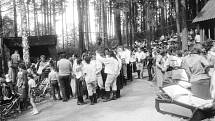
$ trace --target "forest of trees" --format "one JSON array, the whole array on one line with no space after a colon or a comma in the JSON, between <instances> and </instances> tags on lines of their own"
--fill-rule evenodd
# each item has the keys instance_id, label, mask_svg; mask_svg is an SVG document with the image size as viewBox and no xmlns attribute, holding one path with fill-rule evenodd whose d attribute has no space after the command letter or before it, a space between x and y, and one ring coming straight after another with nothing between
<instances>
[{"instance_id":1,"label":"forest of trees","mask_svg":"<svg viewBox=\"0 0 215 121\"><path fill-rule=\"evenodd\" d=\"M142 40L146 39L150 49L151 41L158 39L162 35L169 36L174 33L182 33L182 48L187 49L187 33L188 29L194 27L191 23L193 19L208 0L0 0L0 37L15 37L20 36L23 40L23 56L24 60L29 61L29 55L28 51L29 47L27 39L28 36L54 35L59 33L56 32L57 24L61 23L61 33L58 37L60 49L68 50L70 52L80 49L81 52L85 49L93 49L96 40L91 40L93 39L102 38L105 47L112 47L116 45L126 45L130 47L134 42L136 40L142 41ZM91 9L93 9L95 13L95 17L92 17ZM67 16L67 12L73 12L72 16ZM68 24L69 20L73 20L73 25ZM78 25L74 22L77 17L78 21ZM92 24L91 20L95 21L95 25ZM95 27L95 31L91 30ZM66 8L70 7L70 9Z\"/></svg>"}]
</instances>

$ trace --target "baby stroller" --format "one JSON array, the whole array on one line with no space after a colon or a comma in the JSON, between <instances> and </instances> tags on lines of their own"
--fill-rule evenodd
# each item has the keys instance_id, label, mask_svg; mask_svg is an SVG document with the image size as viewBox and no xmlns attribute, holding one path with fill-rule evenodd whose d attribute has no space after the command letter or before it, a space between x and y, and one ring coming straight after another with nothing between
<instances>
[{"instance_id":1,"label":"baby stroller","mask_svg":"<svg viewBox=\"0 0 215 121\"><path fill-rule=\"evenodd\" d=\"M14 94L10 99L2 100L0 102L0 120L3 121L4 121L8 118L12 116L13 116L13 114L20 112L20 108L19 101L20 94Z\"/></svg>"},{"instance_id":2,"label":"baby stroller","mask_svg":"<svg viewBox=\"0 0 215 121\"><path fill-rule=\"evenodd\" d=\"M36 90L37 88L36 93L37 99L39 99L39 103L41 100L39 98L45 98L46 96L46 94L50 94L51 90L48 78L48 73L49 75L50 70L51 69L47 68L43 71L42 76L43 76L41 80L39 78L37 82L37 86Z\"/></svg>"}]
</instances>

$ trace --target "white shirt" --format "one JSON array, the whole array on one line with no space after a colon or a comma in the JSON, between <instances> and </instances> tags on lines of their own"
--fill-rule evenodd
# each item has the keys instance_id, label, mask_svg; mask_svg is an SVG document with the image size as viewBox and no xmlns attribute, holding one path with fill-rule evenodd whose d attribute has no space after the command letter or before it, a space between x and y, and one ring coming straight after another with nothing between
<instances>
[{"instance_id":1,"label":"white shirt","mask_svg":"<svg viewBox=\"0 0 215 121\"><path fill-rule=\"evenodd\" d=\"M79 65L78 66L77 61L74 61L73 70L74 75L75 73L76 79L77 79L81 78L83 75L83 64L82 63Z\"/></svg>"},{"instance_id":2,"label":"white shirt","mask_svg":"<svg viewBox=\"0 0 215 121\"><path fill-rule=\"evenodd\" d=\"M138 61L139 62L142 60L140 59L145 59L146 58L146 54L142 51L141 52L137 52L135 53L135 57Z\"/></svg>"},{"instance_id":3,"label":"white shirt","mask_svg":"<svg viewBox=\"0 0 215 121\"><path fill-rule=\"evenodd\" d=\"M130 59L131 55L131 54L130 50L126 49L123 51L119 52L119 56L120 54L121 59L124 59L126 64L129 64Z\"/></svg>"},{"instance_id":4,"label":"white shirt","mask_svg":"<svg viewBox=\"0 0 215 121\"><path fill-rule=\"evenodd\" d=\"M96 72L97 76L99 74L101 74L102 66L102 62L98 60L93 60L90 62L96 64Z\"/></svg>"},{"instance_id":5,"label":"white shirt","mask_svg":"<svg viewBox=\"0 0 215 121\"><path fill-rule=\"evenodd\" d=\"M108 74L111 74L116 75L118 72L118 63L117 59L116 59L112 57L106 58L102 58L101 55L98 59L103 63L105 64L105 68L104 72Z\"/></svg>"},{"instance_id":6,"label":"white shirt","mask_svg":"<svg viewBox=\"0 0 215 121\"><path fill-rule=\"evenodd\" d=\"M118 66L117 75L119 75L122 67L122 62L120 58L118 57L117 56L118 62Z\"/></svg>"},{"instance_id":7,"label":"white shirt","mask_svg":"<svg viewBox=\"0 0 215 121\"><path fill-rule=\"evenodd\" d=\"M96 81L96 64L91 62L90 64L85 64L83 68L83 72L85 75L85 79L86 83L90 83Z\"/></svg>"},{"instance_id":8,"label":"white shirt","mask_svg":"<svg viewBox=\"0 0 215 121\"><path fill-rule=\"evenodd\" d=\"M180 57L174 56L173 57L172 55L168 57L167 61L167 65L171 66L172 67L180 67L182 62L182 59Z\"/></svg>"},{"instance_id":9,"label":"white shirt","mask_svg":"<svg viewBox=\"0 0 215 121\"><path fill-rule=\"evenodd\" d=\"M58 73L53 70L49 73L48 77L49 81L58 80Z\"/></svg>"},{"instance_id":10,"label":"white shirt","mask_svg":"<svg viewBox=\"0 0 215 121\"><path fill-rule=\"evenodd\" d=\"M29 87L31 88L36 87L36 83L34 79L30 79L28 82Z\"/></svg>"},{"instance_id":11,"label":"white shirt","mask_svg":"<svg viewBox=\"0 0 215 121\"><path fill-rule=\"evenodd\" d=\"M201 42L201 36L197 34L195 37L195 42L199 42L197 43Z\"/></svg>"},{"instance_id":12,"label":"white shirt","mask_svg":"<svg viewBox=\"0 0 215 121\"><path fill-rule=\"evenodd\" d=\"M125 54L125 61L128 65L129 64L131 53L131 51L127 49L126 48L124 52Z\"/></svg>"}]
</instances>

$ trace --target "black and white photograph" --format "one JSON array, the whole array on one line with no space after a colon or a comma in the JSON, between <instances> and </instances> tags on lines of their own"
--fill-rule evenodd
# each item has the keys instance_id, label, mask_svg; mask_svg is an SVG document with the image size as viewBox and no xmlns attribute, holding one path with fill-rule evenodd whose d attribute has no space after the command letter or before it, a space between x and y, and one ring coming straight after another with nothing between
<instances>
[{"instance_id":1,"label":"black and white photograph","mask_svg":"<svg viewBox=\"0 0 215 121\"><path fill-rule=\"evenodd\" d=\"M0 0L0 121L215 121L215 0Z\"/></svg>"}]
</instances>

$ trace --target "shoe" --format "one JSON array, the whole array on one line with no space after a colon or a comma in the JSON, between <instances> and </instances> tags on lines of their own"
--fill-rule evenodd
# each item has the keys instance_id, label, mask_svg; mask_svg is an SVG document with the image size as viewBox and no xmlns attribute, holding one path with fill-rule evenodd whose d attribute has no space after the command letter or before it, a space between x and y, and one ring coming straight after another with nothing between
<instances>
[{"instance_id":1,"label":"shoe","mask_svg":"<svg viewBox=\"0 0 215 121\"><path fill-rule=\"evenodd\" d=\"M53 97L53 100L57 100L56 97Z\"/></svg>"},{"instance_id":2,"label":"shoe","mask_svg":"<svg viewBox=\"0 0 215 121\"><path fill-rule=\"evenodd\" d=\"M101 89L101 98L104 99L105 97L105 90L103 89Z\"/></svg>"},{"instance_id":3,"label":"shoe","mask_svg":"<svg viewBox=\"0 0 215 121\"><path fill-rule=\"evenodd\" d=\"M65 102L69 101L66 99L61 100L64 102Z\"/></svg>"},{"instance_id":4,"label":"shoe","mask_svg":"<svg viewBox=\"0 0 215 121\"><path fill-rule=\"evenodd\" d=\"M90 100L90 105L94 105L94 100L93 96L89 96Z\"/></svg>"},{"instance_id":5,"label":"shoe","mask_svg":"<svg viewBox=\"0 0 215 121\"><path fill-rule=\"evenodd\" d=\"M62 100L62 98L57 99L60 100Z\"/></svg>"},{"instance_id":6,"label":"shoe","mask_svg":"<svg viewBox=\"0 0 215 121\"><path fill-rule=\"evenodd\" d=\"M105 92L106 94L105 98L103 102L107 102L111 100L110 97L110 91L107 91Z\"/></svg>"},{"instance_id":7,"label":"shoe","mask_svg":"<svg viewBox=\"0 0 215 121\"><path fill-rule=\"evenodd\" d=\"M35 115L39 113L39 111L38 110L34 110L32 114L33 115Z\"/></svg>"},{"instance_id":8,"label":"shoe","mask_svg":"<svg viewBox=\"0 0 215 121\"><path fill-rule=\"evenodd\" d=\"M120 98L120 90L117 90L116 93L116 98Z\"/></svg>"},{"instance_id":9,"label":"shoe","mask_svg":"<svg viewBox=\"0 0 215 121\"><path fill-rule=\"evenodd\" d=\"M113 91L113 95L112 100L116 100L116 91Z\"/></svg>"},{"instance_id":10,"label":"shoe","mask_svg":"<svg viewBox=\"0 0 215 121\"><path fill-rule=\"evenodd\" d=\"M96 103L97 103L97 95L95 94L93 94L93 102Z\"/></svg>"},{"instance_id":11,"label":"shoe","mask_svg":"<svg viewBox=\"0 0 215 121\"><path fill-rule=\"evenodd\" d=\"M82 103L78 101L77 104L77 105L81 105Z\"/></svg>"}]
</instances>

